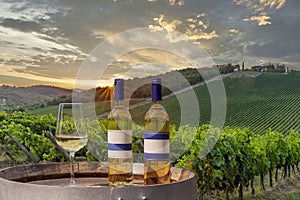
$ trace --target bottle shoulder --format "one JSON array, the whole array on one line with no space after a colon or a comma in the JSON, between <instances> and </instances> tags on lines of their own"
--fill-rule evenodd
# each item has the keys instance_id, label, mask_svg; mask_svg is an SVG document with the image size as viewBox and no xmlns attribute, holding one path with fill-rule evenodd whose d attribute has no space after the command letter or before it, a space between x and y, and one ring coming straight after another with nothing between
<instances>
[{"instance_id":1,"label":"bottle shoulder","mask_svg":"<svg viewBox=\"0 0 300 200\"><path fill-rule=\"evenodd\" d=\"M130 114L128 110L120 109L114 109L109 113L108 118L108 129L111 130L130 130L132 125L132 119Z\"/></svg>"},{"instance_id":2,"label":"bottle shoulder","mask_svg":"<svg viewBox=\"0 0 300 200\"><path fill-rule=\"evenodd\" d=\"M148 111L145 116L145 119L158 118L160 118L165 120L169 120L169 116L164 107L160 104L153 104Z\"/></svg>"},{"instance_id":3,"label":"bottle shoulder","mask_svg":"<svg viewBox=\"0 0 300 200\"><path fill-rule=\"evenodd\" d=\"M131 115L129 111L127 109L121 108L113 108L109 114L108 115L108 119L113 119L124 118L131 119Z\"/></svg>"}]
</instances>

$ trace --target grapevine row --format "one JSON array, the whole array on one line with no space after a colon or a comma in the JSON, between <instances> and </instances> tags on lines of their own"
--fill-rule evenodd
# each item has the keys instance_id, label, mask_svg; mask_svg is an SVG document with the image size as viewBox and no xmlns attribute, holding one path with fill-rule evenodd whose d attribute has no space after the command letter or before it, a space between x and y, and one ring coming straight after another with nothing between
<instances>
[{"instance_id":1,"label":"grapevine row","mask_svg":"<svg viewBox=\"0 0 300 200\"><path fill-rule=\"evenodd\" d=\"M291 128L297 128L296 122L300 120L297 119L300 105L297 96L293 94L298 91L290 91L287 95L290 97L287 103L284 100L288 98L279 97L275 98L270 98L264 101L264 106L259 105L259 110L252 107L256 107L256 104L248 108L246 112L244 110L242 114L237 114L232 117L228 121L227 125L233 126L237 126L237 125L250 128L254 131L261 132L266 129L270 127L275 130L278 130L286 132ZM289 120L296 123L288 123L290 127L286 128L286 122ZM288 109L291 112L287 112ZM290 125L294 124L294 126Z\"/></svg>"},{"instance_id":2,"label":"grapevine row","mask_svg":"<svg viewBox=\"0 0 300 200\"><path fill-rule=\"evenodd\" d=\"M254 133L248 129L232 128L226 127L223 131L207 126L205 129L203 126L198 129L195 139L190 146L190 151L182 157L177 166L186 168L193 171L197 176L198 187L202 197L206 194L211 194L215 191L224 191L226 195L226 199L229 199L229 194L237 189L239 192L239 199L243 199L243 188L251 186L253 196L255 192L253 185L254 177L260 177L262 188L265 188L264 176L269 174L270 178L270 186L272 187L272 177L275 169L276 180L278 180L278 170L282 169L284 173L284 178L291 175L290 169L298 168L300 160L300 139L299 132L295 130L291 130L285 135L279 132L268 130L263 135ZM199 152L203 151L203 148L207 148L206 137L208 130L213 130L219 137L216 144L206 157L200 156Z\"/></svg>"},{"instance_id":3,"label":"grapevine row","mask_svg":"<svg viewBox=\"0 0 300 200\"><path fill-rule=\"evenodd\" d=\"M278 180L278 170L282 169L285 177L290 175L290 169L298 168L300 160L300 139L298 130L290 130L285 134L276 131L268 130L263 134L258 134L247 129L225 127L223 130L205 125L201 126L197 128L186 125L178 128L172 125L170 129L171 141L171 147L177 147L190 146L182 156L182 151L176 151L177 149L172 149L171 154L172 158L179 158L177 166L189 169L196 174L199 191L202 195L211 193L216 190L225 192L227 199L229 199L229 194L238 188L241 200L243 197L243 188L251 186L253 195L254 191L253 182L255 177L260 177L262 186L264 187L264 176L270 173L270 185L272 185L272 175L275 171L276 180ZM28 162L28 159L20 147L13 142L10 134L24 147L33 154L34 158L39 162L50 161L64 161L66 157L55 146L47 136L47 133L55 131L56 118L51 115L44 115L40 116L34 115L29 112L15 112L11 114L0 112L0 158L3 157L13 164L17 164ZM89 143L79 154L86 156L88 160L97 160L102 161L107 158L107 120L103 120L89 121ZM143 127L139 126L134 126L133 133L133 150L135 153L142 152L141 148L143 140Z\"/></svg>"}]
</instances>

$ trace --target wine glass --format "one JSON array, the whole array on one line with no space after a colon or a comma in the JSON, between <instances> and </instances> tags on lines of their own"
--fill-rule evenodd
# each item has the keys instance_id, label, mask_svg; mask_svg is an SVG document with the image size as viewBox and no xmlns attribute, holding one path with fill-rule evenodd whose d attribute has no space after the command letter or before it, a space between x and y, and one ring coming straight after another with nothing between
<instances>
[{"instance_id":1,"label":"wine glass","mask_svg":"<svg viewBox=\"0 0 300 200\"><path fill-rule=\"evenodd\" d=\"M74 173L74 161L75 153L86 145L88 140L88 135L84 112L83 105L82 103L59 103L58 118L55 136L57 143L65 150L69 152L70 156L70 186L75 186Z\"/></svg>"}]
</instances>

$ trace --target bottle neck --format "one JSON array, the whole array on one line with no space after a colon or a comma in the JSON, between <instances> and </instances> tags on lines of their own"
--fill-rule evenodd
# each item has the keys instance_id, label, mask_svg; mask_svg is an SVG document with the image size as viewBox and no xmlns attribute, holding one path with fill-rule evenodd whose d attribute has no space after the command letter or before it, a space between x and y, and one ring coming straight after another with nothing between
<instances>
[{"instance_id":1,"label":"bottle neck","mask_svg":"<svg viewBox=\"0 0 300 200\"><path fill-rule=\"evenodd\" d=\"M153 100L152 103L155 104L162 104L162 100Z\"/></svg>"},{"instance_id":2,"label":"bottle neck","mask_svg":"<svg viewBox=\"0 0 300 200\"><path fill-rule=\"evenodd\" d=\"M154 102L161 101L162 99L162 91L161 84L153 83L152 83L152 102Z\"/></svg>"},{"instance_id":3,"label":"bottle neck","mask_svg":"<svg viewBox=\"0 0 300 200\"><path fill-rule=\"evenodd\" d=\"M114 99L115 101L119 101L124 100L124 80L122 79L117 79L115 80L114 91Z\"/></svg>"},{"instance_id":4,"label":"bottle neck","mask_svg":"<svg viewBox=\"0 0 300 200\"><path fill-rule=\"evenodd\" d=\"M114 103L114 107L117 108L121 108L125 107L125 105L124 100L115 100Z\"/></svg>"}]
</instances>

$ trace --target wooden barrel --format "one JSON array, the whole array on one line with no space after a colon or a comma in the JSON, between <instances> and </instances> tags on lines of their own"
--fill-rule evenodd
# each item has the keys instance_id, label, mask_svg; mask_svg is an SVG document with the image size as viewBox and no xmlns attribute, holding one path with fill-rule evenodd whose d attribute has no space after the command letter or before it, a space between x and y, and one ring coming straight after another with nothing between
<instances>
[{"instance_id":1,"label":"wooden barrel","mask_svg":"<svg viewBox=\"0 0 300 200\"><path fill-rule=\"evenodd\" d=\"M194 174L188 171L176 168L171 168L171 183L147 186L143 185L143 164L134 164L134 185L129 187L108 187L107 168L106 163L90 162L78 162L75 167L76 187L68 187L69 179L69 163L53 163L30 165L20 166L4 169L0 171L0 200L184 200L197 200L197 195L196 184Z\"/></svg>"}]
</instances>

